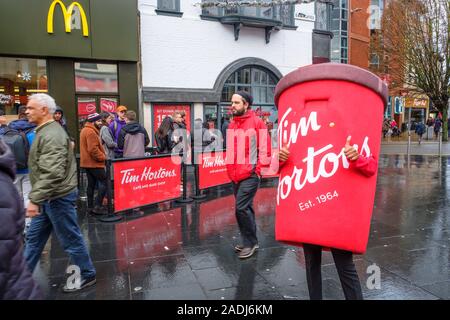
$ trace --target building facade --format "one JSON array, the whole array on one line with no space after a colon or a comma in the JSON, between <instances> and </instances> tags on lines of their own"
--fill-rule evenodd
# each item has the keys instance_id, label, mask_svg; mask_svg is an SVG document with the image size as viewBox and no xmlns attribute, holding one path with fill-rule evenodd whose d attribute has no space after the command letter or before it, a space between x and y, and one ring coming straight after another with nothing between
<instances>
[{"instance_id":1,"label":"building facade","mask_svg":"<svg viewBox=\"0 0 450 320\"><path fill-rule=\"evenodd\" d=\"M142 90L144 123L146 128L152 136L164 117L176 110L183 110L188 114L188 130L195 119L199 118L208 123L209 127L220 129L229 107L232 94L238 90L247 90L254 96L254 110L266 118L269 126L275 133L278 123L278 117L274 102L274 89L281 77L299 67L313 63L313 32L316 23L315 4L242 7L199 6L200 0L139 0L142 67ZM329 56L323 44L317 44L319 55Z\"/></svg>"},{"instance_id":2,"label":"building facade","mask_svg":"<svg viewBox=\"0 0 450 320\"><path fill-rule=\"evenodd\" d=\"M12 121L17 115L18 106L26 104L29 95L40 92L47 93L54 97L58 105L63 109L70 135L78 139L79 121L92 112L113 111L118 104L123 104L138 112L139 106L139 96L138 65L139 57L137 0L80 0L76 2L69 0L5 0L0 2L0 12L5 13L0 21L0 107Z\"/></svg>"}]
</instances>

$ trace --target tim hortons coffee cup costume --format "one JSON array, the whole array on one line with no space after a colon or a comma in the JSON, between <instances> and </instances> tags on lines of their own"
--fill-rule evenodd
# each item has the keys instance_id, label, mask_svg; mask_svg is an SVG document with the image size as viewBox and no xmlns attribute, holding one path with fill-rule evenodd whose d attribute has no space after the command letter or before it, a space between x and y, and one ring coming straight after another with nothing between
<instances>
[{"instance_id":1,"label":"tim hortons coffee cup costume","mask_svg":"<svg viewBox=\"0 0 450 320\"><path fill-rule=\"evenodd\" d=\"M288 146L291 155L280 169L276 214L276 240L296 245L306 243L345 250L360 254L366 252L376 186L376 160L380 152L381 136L384 109L387 103L388 89L382 80L375 75L361 68L342 64L326 63L299 68L282 78L275 89L275 102L278 108L279 120L278 136L279 147ZM361 156L356 162L349 161L344 154L344 147L350 136L350 144L356 148ZM372 165L372 176L357 167Z\"/></svg>"}]
</instances>

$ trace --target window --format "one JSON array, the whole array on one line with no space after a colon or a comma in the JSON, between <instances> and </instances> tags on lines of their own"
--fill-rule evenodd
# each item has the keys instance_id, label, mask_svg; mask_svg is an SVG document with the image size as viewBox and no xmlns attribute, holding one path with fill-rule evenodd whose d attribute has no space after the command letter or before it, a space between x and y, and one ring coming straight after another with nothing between
<instances>
[{"instance_id":1,"label":"window","mask_svg":"<svg viewBox=\"0 0 450 320\"><path fill-rule=\"evenodd\" d=\"M333 2L331 16L332 17L331 24L331 31L334 33L334 37L331 42L332 49L331 60L333 62L348 63L348 9L347 0L334 0Z\"/></svg>"},{"instance_id":2,"label":"window","mask_svg":"<svg viewBox=\"0 0 450 320\"><path fill-rule=\"evenodd\" d=\"M76 91L79 93L118 93L118 85L117 64L107 64L87 63L77 62L75 65L75 81Z\"/></svg>"},{"instance_id":3,"label":"window","mask_svg":"<svg viewBox=\"0 0 450 320\"><path fill-rule=\"evenodd\" d=\"M230 102L233 94L237 91L243 90L249 92L253 97L253 105L252 109L261 117L264 119L270 131L273 141L272 145L276 147L276 138L278 123L278 112L274 104L274 92L278 79L269 71L262 68L249 66L241 69L232 74L226 81L222 93L220 106L220 110L222 119L226 116L229 110Z\"/></svg>"},{"instance_id":4,"label":"window","mask_svg":"<svg viewBox=\"0 0 450 320\"><path fill-rule=\"evenodd\" d=\"M46 60L38 59L0 57L0 109L6 113L6 115L17 115L19 106L27 104L29 96L35 93L47 93L48 91Z\"/></svg>"},{"instance_id":5,"label":"window","mask_svg":"<svg viewBox=\"0 0 450 320\"><path fill-rule=\"evenodd\" d=\"M315 29L327 31L331 31L331 19L332 5L329 3L325 3L317 1L315 1L315 12L316 16Z\"/></svg>"},{"instance_id":6,"label":"window","mask_svg":"<svg viewBox=\"0 0 450 320\"><path fill-rule=\"evenodd\" d=\"M165 11L170 11L179 12L180 10L180 0L158 0L157 5L158 10Z\"/></svg>"},{"instance_id":7,"label":"window","mask_svg":"<svg viewBox=\"0 0 450 320\"><path fill-rule=\"evenodd\" d=\"M222 7L207 7L202 9L202 14L206 16L210 16L221 17L231 15L237 15L281 21L284 25L289 26L294 26L294 5L283 5L273 4L269 6L248 6ZM259 0L259 2L266 2L270 3L273 0ZM224 0L220 0L217 2L225 2ZM228 0L228 2L233 2L233 0ZM211 2L208 0L206 0L207 2ZM204 2L205 0L201 0Z\"/></svg>"}]
</instances>

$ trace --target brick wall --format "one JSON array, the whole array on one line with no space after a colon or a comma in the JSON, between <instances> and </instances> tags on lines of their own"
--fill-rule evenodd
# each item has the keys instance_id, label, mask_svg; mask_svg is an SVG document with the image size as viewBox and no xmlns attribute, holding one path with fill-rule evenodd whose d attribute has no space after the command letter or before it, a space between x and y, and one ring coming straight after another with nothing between
<instances>
[{"instance_id":1,"label":"brick wall","mask_svg":"<svg viewBox=\"0 0 450 320\"><path fill-rule=\"evenodd\" d=\"M369 51L370 41L369 18L370 16L368 11L370 4L370 0L349 0L350 16L350 38L349 59L349 63L363 68L368 69L369 65Z\"/></svg>"}]
</instances>

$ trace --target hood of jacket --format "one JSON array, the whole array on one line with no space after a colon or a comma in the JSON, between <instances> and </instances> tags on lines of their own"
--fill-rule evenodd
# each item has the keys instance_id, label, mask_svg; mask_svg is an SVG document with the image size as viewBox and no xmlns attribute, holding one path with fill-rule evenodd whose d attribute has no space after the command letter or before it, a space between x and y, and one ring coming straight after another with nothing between
<instances>
[{"instance_id":1,"label":"hood of jacket","mask_svg":"<svg viewBox=\"0 0 450 320\"><path fill-rule=\"evenodd\" d=\"M9 123L8 127L11 129L21 131L26 131L31 129L36 128L36 124L31 123L26 119L18 119L20 120L15 120Z\"/></svg>"},{"instance_id":2,"label":"hood of jacket","mask_svg":"<svg viewBox=\"0 0 450 320\"><path fill-rule=\"evenodd\" d=\"M100 130L96 127L94 123L90 122L86 122L86 123L83 129L86 128L86 129L95 131L96 134L99 135Z\"/></svg>"},{"instance_id":3,"label":"hood of jacket","mask_svg":"<svg viewBox=\"0 0 450 320\"><path fill-rule=\"evenodd\" d=\"M0 170L8 175L14 180L15 178L16 168L15 159L13 154L4 141L0 138Z\"/></svg>"},{"instance_id":4,"label":"hood of jacket","mask_svg":"<svg viewBox=\"0 0 450 320\"><path fill-rule=\"evenodd\" d=\"M123 127L123 130L127 133L133 135L137 134L141 132L141 125L137 122L131 122L129 123Z\"/></svg>"},{"instance_id":5,"label":"hood of jacket","mask_svg":"<svg viewBox=\"0 0 450 320\"><path fill-rule=\"evenodd\" d=\"M244 115L240 116L234 116L232 122L236 122L235 123L240 125L241 124L248 120L251 116L252 117L256 116L255 112L252 110L248 110Z\"/></svg>"}]
</instances>

